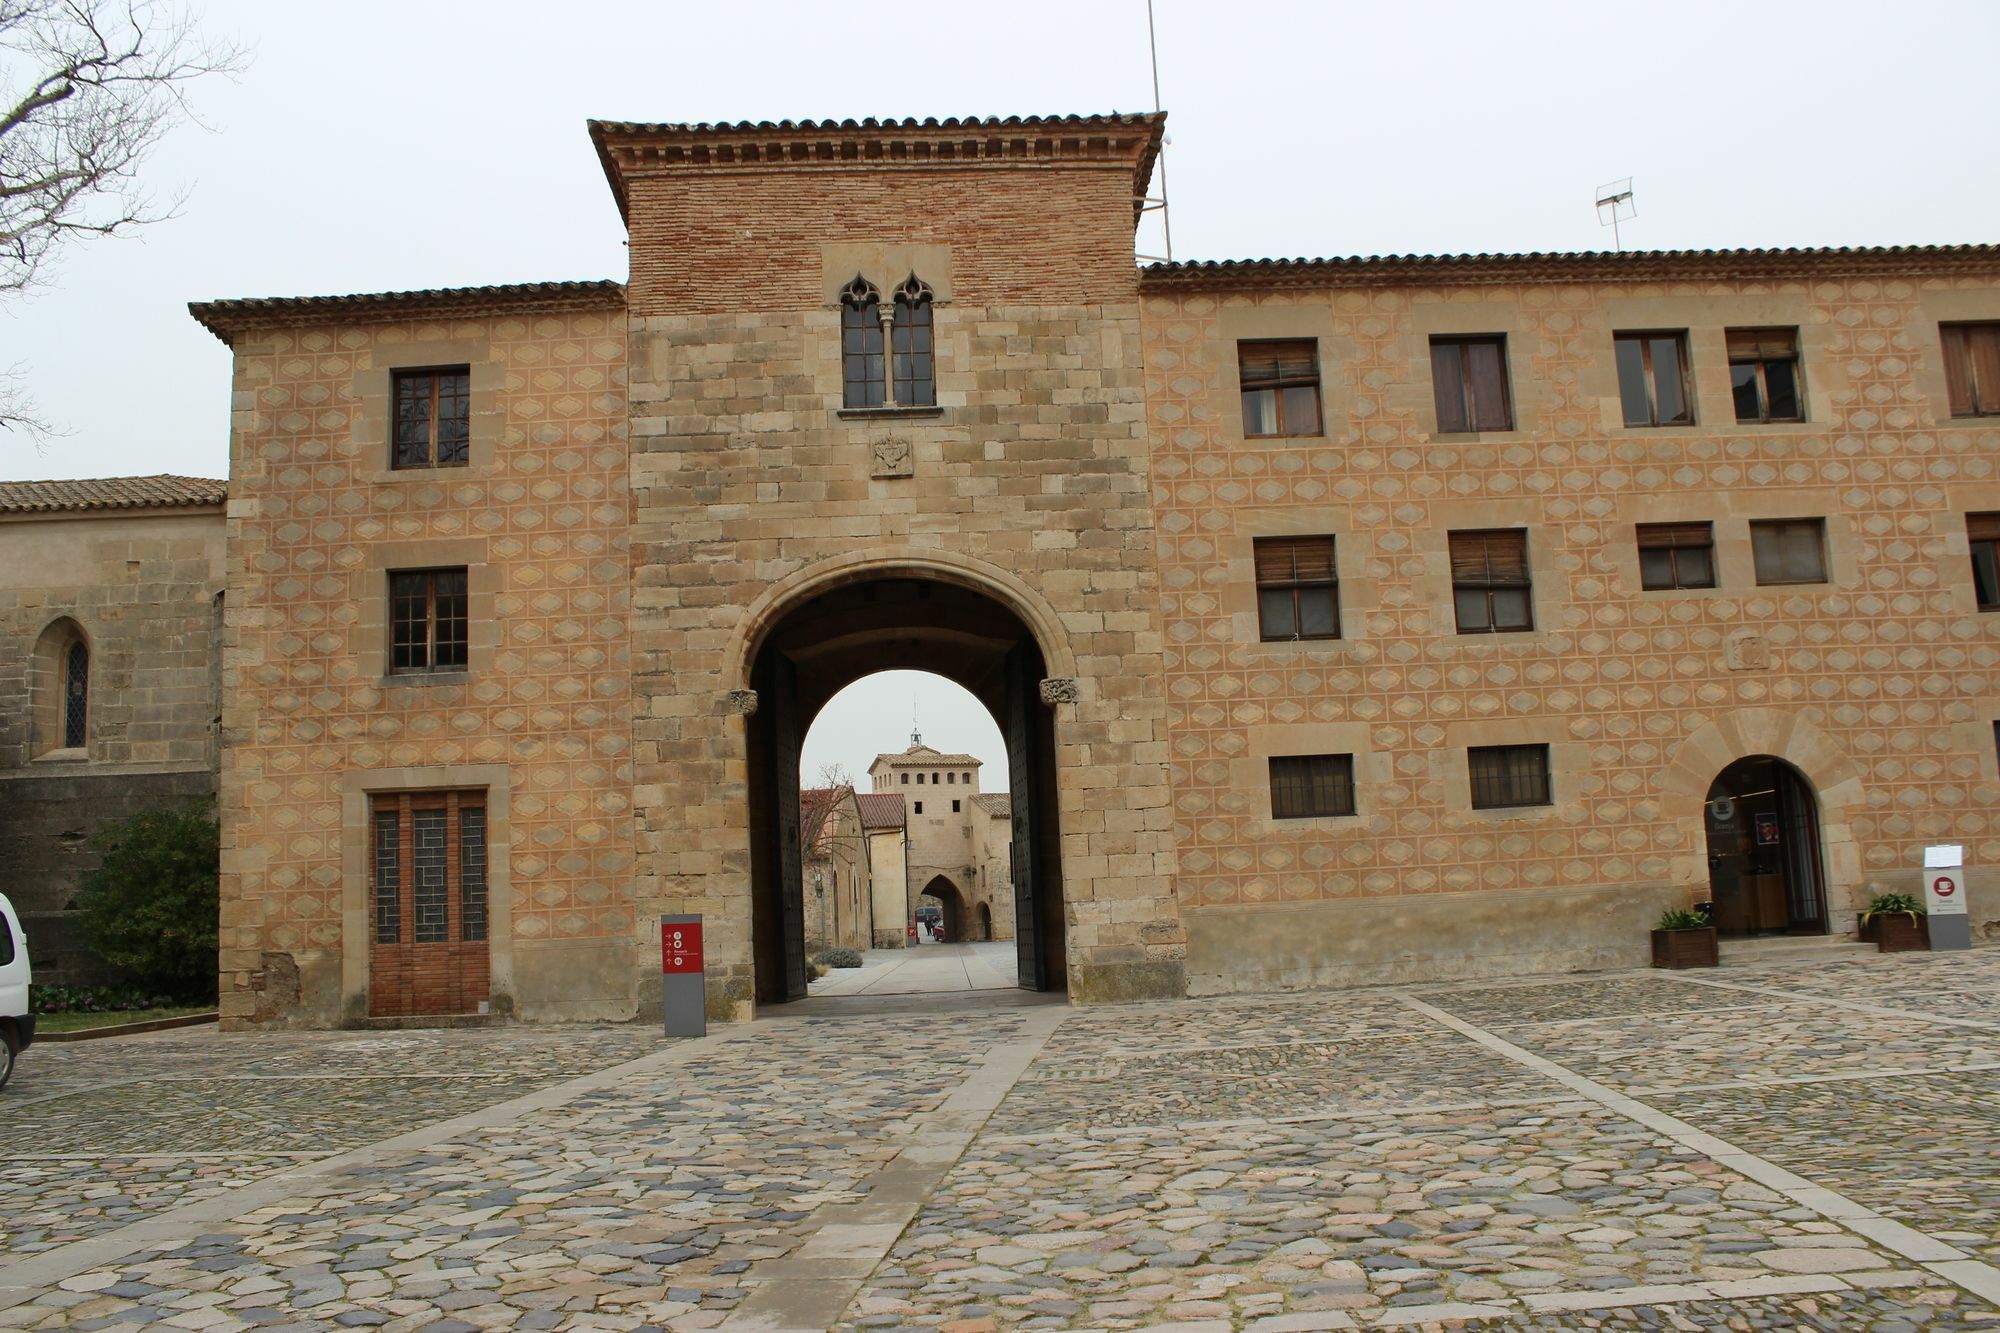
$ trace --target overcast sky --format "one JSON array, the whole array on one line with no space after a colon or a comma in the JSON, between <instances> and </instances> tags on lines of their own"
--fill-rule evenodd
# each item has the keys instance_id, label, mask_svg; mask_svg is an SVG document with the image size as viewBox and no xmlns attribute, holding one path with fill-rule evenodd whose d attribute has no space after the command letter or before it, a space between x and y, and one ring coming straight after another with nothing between
<instances>
[{"instance_id":1,"label":"overcast sky","mask_svg":"<svg viewBox=\"0 0 2000 1333\"><path fill-rule=\"evenodd\" d=\"M74 248L38 294L0 303L0 369L14 363L39 410L68 433L40 448L0 433L0 480L174 472L221 477L226 467L228 352L184 313L189 299L335 293L626 275L622 228L582 124L587 117L671 121L1151 110L1145 0L947 0L868 7L802 0L443 4L428 0L302 5L209 0L196 6L208 31L252 49L246 73L195 90L208 129L180 129L151 164L160 191L190 190L182 214L137 238ZM1988 147L2000 110L2000 2L1960 0L1680 3L1664 6L1440 0L1417 4L1156 0L1176 258L1608 248L1590 201L1598 183L1633 176L1640 216L1624 230L1627 248L1942 243L2000 240L2000 168ZM1150 222L1137 248L1157 254L1161 240Z\"/></svg>"}]
</instances>

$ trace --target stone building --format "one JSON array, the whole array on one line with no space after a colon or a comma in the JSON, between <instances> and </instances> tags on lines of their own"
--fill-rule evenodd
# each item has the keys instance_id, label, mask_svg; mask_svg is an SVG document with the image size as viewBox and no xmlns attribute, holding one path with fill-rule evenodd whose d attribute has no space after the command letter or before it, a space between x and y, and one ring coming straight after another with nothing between
<instances>
[{"instance_id":1,"label":"stone building","mask_svg":"<svg viewBox=\"0 0 2000 1333\"><path fill-rule=\"evenodd\" d=\"M630 237L630 281L214 303L194 309L236 351L224 703L225 1011L229 1021L325 1023L483 1007L531 1019L625 1016L657 1006L649 922L667 910L706 914L711 1013L722 1019L804 993L805 914L797 841L798 741L825 700L863 674L912 667L956 679L991 709L1009 746L1008 824L1023 982L1084 1001L1635 963L1662 907L1710 900L1733 931L1843 932L1870 891L1915 888L1924 843L1966 843L1975 921L1998 923L1995 724L2000 718L2000 252L1991 247L1427 257L1134 265L1131 232L1159 149L1163 117L698 125L593 123L589 130Z\"/></svg>"},{"instance_id":2,"label":"stone building","mask_svg":"<svg viewBox=\"0 0 2000 1333\"><path fill-rule=\"evenodd\" d=\"M903 795L899 793L857 792L856 802L867 838L871 896L872 948L905 948L909 918L907 811Z\"/></svg>"},{"instance_id":3,"label":"stone building","mask_svg":"<svg viewBox=\"0 0 2000 1333\"><path fill-rule=\"evenodd\" d=\"M800 793L805 927L808 953L831 947L866 949L871 947L875 926L870 837L851 785L834 788L806 789Z\"/></svg>"},{"instance_id":4,"label":"stone building","mask_svg":"<svg viewBox=\"0 0 2000 1333\"><path fill-rule=\"evenodd\" d=\"M80 878L96 864L89 840L101 826L147 809L210 800L215 794L225 487L222 481L168 475L90 480L0 483L0 880L33 943L36 980L48 985L110 980L114 974L83 942L71 907Z\"/></svg>"},{"instance_id":5,"label":"stone building","mask_svg":"<svg viewBox=\"0 0 2000 1333\"><path fill-rule=\"evenodd\" d=\"M901 752L878 755L867 770L877 793L893 793L907 802L907 900L900 918L905 924L913 918L920 899L929 897L940 906L944 937L949 941L1013 939L1013 886L1011 876L1011 822L1008 818L996 849L993 828L995 798L980 795L979 776L984 762L969 754L939 752L913 734L911 746ZM996 799L1008 810L1004 795Z\"/></svg>"}]
</instances>

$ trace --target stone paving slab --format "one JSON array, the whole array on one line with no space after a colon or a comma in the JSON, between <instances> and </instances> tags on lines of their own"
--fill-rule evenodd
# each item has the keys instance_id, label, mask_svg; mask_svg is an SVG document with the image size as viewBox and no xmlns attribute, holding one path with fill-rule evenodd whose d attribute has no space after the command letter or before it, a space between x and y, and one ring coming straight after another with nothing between
<instances>
[{"instance_id":1,"label":"stone paving slab","mask_svg":"<svg viewBox=\"0 0 2000 1333\"><path fill-rule=\"evenodd\" d=\"M1459 1017L1488 1026L1556 1022L1637 1015L1703 1012L1727 1007L1732 1001L1716 993L1684 986L1653 972L1629 977L1574 979L1552 982L1509 983L1437 989L1421 988L1419 992L1427 1001ZM1738 1003L1760 1004L1756 996L1744 996Z\"/></svg>"}]
</instances>

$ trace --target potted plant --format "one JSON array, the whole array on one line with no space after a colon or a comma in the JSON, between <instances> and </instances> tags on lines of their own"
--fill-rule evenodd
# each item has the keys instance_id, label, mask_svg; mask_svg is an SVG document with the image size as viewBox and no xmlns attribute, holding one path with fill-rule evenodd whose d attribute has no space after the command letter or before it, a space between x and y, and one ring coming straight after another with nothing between
<instances>
[{"instance_id":1,"label":"potted plant","mask_svg":"<svg viewBox=\"0 0 2000 1333\"><path fill-rule=\"evenodd\" d=\"M1665 911L1651 934L1652 962L1655 967L1676 969L1717 966L1719 960L1716 930L1705 913L1695 909L1676 908Z\"/></svg>"},{"instance_id":2,"label":"potted plant","mask_svg":"<svg viewBox=\"0 0 2000 1333\"><path fill-rule=\"evenodd\" d=\"M1882 893L1872 897L1866 910L1859 914L1857 935L1861 940L1877 943L1881 952L1919 951L1928 949L1929 945L1925 902L1913 895L1902 893Z\"/></svg>"}]
</instances>

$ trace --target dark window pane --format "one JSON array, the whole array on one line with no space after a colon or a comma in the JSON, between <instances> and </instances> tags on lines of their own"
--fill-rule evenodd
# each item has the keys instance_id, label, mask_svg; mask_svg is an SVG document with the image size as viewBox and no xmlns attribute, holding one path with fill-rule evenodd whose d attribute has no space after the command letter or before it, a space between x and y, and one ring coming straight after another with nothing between
<instances>
[{"instance_id":1,"label":"dark window pane","mask_svg":"<svg viewBox=\"0 0 2000 1333\"><path fill-rule=\"evenodd\" d=\"M392 629L392 667L397 670L421 670L427 666L429 654L428 589L427 577L422 571L390 574Z\"/></svg>"},{"instance_id":2,"label":"dark window pane","mask_svg":"<svg viewBox=\"0 0 2000 1333\"><path fill-rule=\"evenodd\" d=\"M1298 591L1299 615L1299 632L1302 637L1315 638L1338 637L1335 592L1329 588L1303 588Z\"/></svg>"},{"instance_id":3,"label":"dark window pane","mask_svg":"<svg viewBox=\"0 0 2000 1333\"><path fill-rule=\"evenodd\" d=\"M479 806L460 810L460 872L461 926L460 939L469 941L482 940L487 937L486 835L485 810Z\"/></svg>"},{"instance_id":4,"label":"dark window pane","mask_svg":"<svg viewBox=\"0 0 2000 1333\"><path fill-rule=\"evenodd\" d=\"M413 940L419 943L445 942L449 940L448 913L447 812L441 808L412 811L412 863Z\"/></svg>"},{"instance_id":5,"label":"dark window pane","mask_svg":"<svg viewBox=\"0 0 2000 1333\"><path fill-rule=\"evenodd\" d=\"M436 461L439 466L464 465L468 460L470 394L468 372L451 372L438 375Z\"/></svg>"},{"instance_id":6,"label":"dark window pane","mask_svg":"<svg viewBox=\"0 0 2000 1333\"><path fill-rule=\"evenodd\" d=\"M859 303L850 295L842 310L843 334L844 405L848 407L875 407L883 404L888 389L884 375L884 349L879 307L873 298Z\"/></svg>"},{"instance_id":7,"label":"dark window pane","mask_svg":"<svg viewBox=\"0 0 2000 1333\"><path fill-rule=\"evenodd\" d=\"M392 810L378 810L375 817L374 871L373 880L375 943L394 944L399 942L401 913L400 822L398 813Z\"/></svg>"},{"instance_id":8,"label":"dark window pane","mask_svg":"<svg viewBox=\"0 0 2000 1333\"><path fill-rule=\"evenodd\" d=\"M1673 552L1677 568L1677 581L1675 585L1682 588L1707 588L1715 586L1712 549L1707 547L1681 549Z\"/></svg>"},{"instance_id":9,"label":"dark window pane","mask_svg":"<svg viewBox=\"0 0 2000 1333\"><path fill-rule=\"evenodd\" d=\"M429 466L430 450L433 377L427 374L409 374L396 376L395 436L392 466L398 468Z\"/></svg>"},{"instance_id":10,"label":"dark window pane","mask_svg":"<svg viewBox=\"0 0 2000 1333\"><path fill-rule=\"evenodd\" d=\"M1657 412L1657 424L1685 424L1693 420L1690 406L1686 398L1680 339L1676 336L1656 336L1651 339L1652 376Z\"/></svg>"},{"instance_id":11,"label":"dark window pane","mask_svg":"<svg viewBox=\"0 0 2000 1333\"><path fill-rule=\"evenodd\" d=\"M1551 804L1548 767L1548 747L1543 745L1499 747L1476 747L1468 750L1468 765L1471 782L1472 806L1479 809Z\"/></svg>"},{"instance_id":12,"label":"dark window pane","mask_svg":"<svg viewBox=\"0 0 2000 1333\"><path fill-rule=\"evenodd\" d=\"M1259 591L1260 637L1266 641L1294 639L1298 634L1294 592L1289 588L1266 588Z\"/></svg>"},{"instance_id":13,"label":"dark window pane","mask_svg":"<svg viewBox=\"0 0 2000 1333\"><path fill-rule=\"evenodd\" d=\"M434 617L435 639L433 665L438 668L464 668L467 664L469 606L467 573L463 569L433 573Z\"/></svg>"},{"instance_id":14,"label":"dark window pane","mask_svg":"<svg viewBox=\"0 0 2000 1333\"><path fill-rule=\"evenodd\" d=\"M1622 337L1615 341L1616 360L1625 426L1650 426L1653 420L1645 373L1643 348L1641 339Z\"/></svg>"},{"instance_id":15,"label":"dark window pane","mask_svg":"<svg viewBox=\"0 0 2000 1333\"><path fill-rule=\"evenodd\" d=\"M1795 361L1773 360L1763 364L1768 400L1768 416L1771 421L1797 421L1804 417L1798 388L1797 365Z\"/></svg>"},{"instance_id":16,"label":"dark window pane","mask_svg":"<svg viewBox=\"0 0 2000 1333\"><path fill-rule=\"evenodd\" d=\"M1675 580L1675 551L1669 548L1643 548L1639 551L1642 588L1649 590L1670 589L1678 586Z\"/></svg>"},{"instance_id":17,"label":"dark window pane","mask_svg":"<svg viewBox=\"0 0 2000 1333\"><path fill-rule=\"evenodd\" d=\"M932 365L932 306L928 300L910 301L898 298L892 337L895 375L895 402L903 406L929 406L935 404L935 384Z\"/></svg>"},{"instance_id":18,"label":"dark window pane","mask_svg":"<svg viewBox=\"0 0 2000 1333\"><path fill-rule=\"evenodd\" d=\"M1816 583L1825 581L1823 554L1823 525L1817 520L1754 522L1751 526L1754 563L1758 584Z\"/></svg>"},{"instance_id":19,"label":"dark window pane","mask_svg":"<svg viewBox=\"0 0 2000 1333\"><path fill-rule=\"evenodd\" d=\"M1454 593L1457 629L1460 633L1490 630L1492 626L1486 590L1482 588L1458 588Z\"/></svg>"},{"instance_id":20,"label":"dark window pane","mask_svg":"<svg viewBox=\"0 0 2000 1333\"><path fill-rule=\"evenodd\" d=\"M1971 554L1978 606L1982 610L2000 610L2000 543L1985 541L1972 543Z\"/></svg>"},{"instance_id":21,"label":"dark window pane","mask_svg":"<svg viewBox=\"0 0 2000 1333\"><path fill-rule=\"evenodd\" d=\"M1763 419L1763 415L1758 383L1758 373L1759 367L1757 363L1741 363L1730 366L1736 415L1739 422L1756 422Z\"/></svg>"},{"instance_id":22,"label":"dark window pane","mask_svg":"<svg viewBox=\"0 0 2000 1333\"><path fill-rule=\"evenodd\" d=\"M1532 627L1529 591L1522 588L1496 588L1491 590L1493 627L1497 630L1524 630Z\"/></svg>"}]
</instances>

